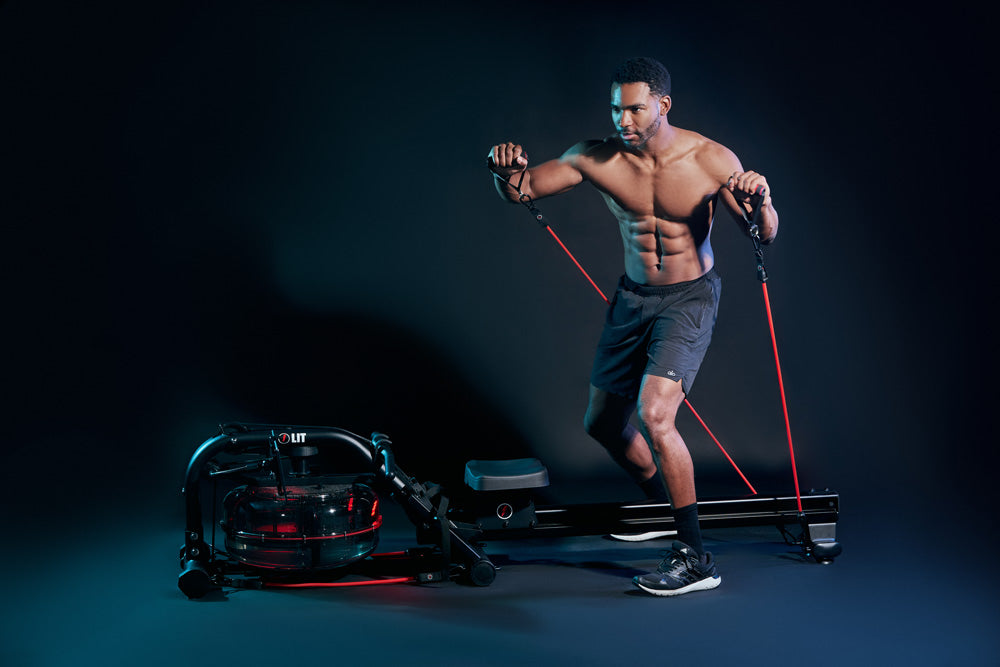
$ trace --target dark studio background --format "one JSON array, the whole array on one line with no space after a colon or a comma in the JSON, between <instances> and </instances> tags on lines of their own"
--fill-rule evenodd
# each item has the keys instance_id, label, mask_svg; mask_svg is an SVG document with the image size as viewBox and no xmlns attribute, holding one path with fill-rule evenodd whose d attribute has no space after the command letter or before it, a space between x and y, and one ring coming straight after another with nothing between
<instances>
[{"instance_id":1,"label":"dark studio background","mask_svg":"<svg viewBox=\"0 0 1000 667\"><path fill-rule=\"evenodd\" d=\"M499 202L484 166L487 147L508 138L524 143L535 162L557 155L578 140L610 133L606 91L613 66L632 54L657 56L674 75L672 123L719 140L770 180L783 227L765 256L802 485L835 488L843 495L845 554L934 551L987 564L995 523L990 510L997 457L989 420L993 339L981 304L993 301L991 193L978 168L986 147L984 10L952 9L932 15L865 8L773 6L747 13L734 3L635 5L495 3L464 7L391 3L347 8L325 2L31 3L0 1L0 77L3 130L2 221L6 239L7 436L4 476L12 500L8 568L66 567L68 553L43 546L72 540L122 555L149 522L182 530L180 486L187 459L223 420L322 424L391 434L401 466L419 478L453 483L466 459L538 456L551 468L554 495L616 500L631 488L581 428L592 349L602 324L603 303L525 210ZM790 490L787 453L763 307L749 243L734 228L719 225L712 236L725 294L715 341L690 398L743 467L782 493ZM586 187L540 204L556 230L607 293L621 272L621 240L597 193ZM704 490L740 495L739 481L686 413L681 419ZM985 591L997 591L996 575L980 571ZM31 558L15 547L31 535Z\"/></svg>"}]
</instances>

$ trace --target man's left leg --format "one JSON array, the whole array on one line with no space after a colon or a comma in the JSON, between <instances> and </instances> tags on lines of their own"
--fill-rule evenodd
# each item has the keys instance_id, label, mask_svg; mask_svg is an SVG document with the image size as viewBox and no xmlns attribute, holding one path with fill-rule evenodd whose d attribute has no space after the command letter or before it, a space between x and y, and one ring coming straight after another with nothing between
<instances>
[{"instance_id":1,"label":"man's left leg","mask_svg":"<svg viewBox=\"0 0 1000 667\"><path fill-rule=\"evenodd\" d=\"M690 452L676 428L675 420L678 409L685 397L680 382L653 375L646 375L643 380L638 403L638 416L642 432L659 457L661 470L672 499L674 516L678 537L671 552L655 573L638 577L633 580L638 587L655 595L674 595L717 587L721 581L717 573L712 556L704 550L698 518L693 468Z\"/></svg>"},{"instance_id":2,"label":"man's left leg","mask_svg":"<svg viewBox=\"0 0 1000 667\"><path fill-rule=\"evenodd\" d=\"M658 457L665 483L669 491L675 512L693 507L697 512L693 465L689 451L674 423L678 410L685 397L680 382L653 375L645 375L641 386L638 404L638 416L642 433ZM678 538L702 553L700 531L696 518L693 532L688 525L682 533L678 525Z\"/></svg>"}]
</instances>

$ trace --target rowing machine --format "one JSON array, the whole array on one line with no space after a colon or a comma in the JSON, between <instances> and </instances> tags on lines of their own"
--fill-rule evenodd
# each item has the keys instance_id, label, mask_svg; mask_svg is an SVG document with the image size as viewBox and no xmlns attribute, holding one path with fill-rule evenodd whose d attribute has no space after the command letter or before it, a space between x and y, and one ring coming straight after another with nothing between
<instances>
[{"instance_id":1,"label":"rowing machine","mask_svg":"<svg viewBox=\"0 0 1000 667\"><path fill-rule=\"evenodd\" d=\"M597 534L643 530L671 530L673 526L669 505L661 503L597 504L535 507L532 491L548 484L548 472L537 459L468 462L465 480L472 493L467 507L452 507L439 486L415 482L396 465L388 436L376 433L367 439L339 428L231 423L201 445L190 459L185 480L186 527L178 586L188 598L199 598L220 587L303 586L302 578L323 579L353 569L372 571L382 518L378 494L396 499L416 528L418 544L431 545L429 549L415 548L392 560L398 567L404 560L409 577L372 580L374 584L400 581L427 582L457 578L478 586L489 586L497 571L480 543L489 540ZM802 512L795 509L795 497L762 497L700 501L701 523L706 526L775 525L782 529L797 522L803 530L798 542L808 556L830 563L841 551L834 537L840 498L832 491L804 496ZM206 488L212 488L210 535L206 535L203 496ZM221 503L224 518L216 523L220 484L230 487ZM215 530L218 525L225 535L225 549L216 545ZM345 472L343 461L354 458L355 471ZM331 457L337 460L329 471Z\"/></svg>"},{"instance_id":2,"label":"rowing machine","mask_svg":"<svg viewBox=\"0 0 1000 667\"><path fill-rule=\"evenodd\" d=\"M446 519L448 501L438 487L420 484L401 471L395 462L388 437L377 433L368 439L338 428L230 423L222 426L219 434L205 441L195 452L188 465L183 491L186 509L186 526L178 586L190 598L199 598L222 586L257 587L263 582L299 575L319 576L341 570L370 558L377 545L381 517L377 492L395 499L429 542L437 544L440 567L416 573L414 580L429 581L459 575L476 585L488 586L495 578L495 568L479 547L467 541ZM227 483L231 488L223 501L224 518L218 523L225 535L225 549L214 544L219 483ZM321 454L354 461L361 467L353 472L323 470ZM213 488L211 537L204 532L203 487ZM426 552L413 552L414 559L432 563Z\"/></svg>"}]
</instances>

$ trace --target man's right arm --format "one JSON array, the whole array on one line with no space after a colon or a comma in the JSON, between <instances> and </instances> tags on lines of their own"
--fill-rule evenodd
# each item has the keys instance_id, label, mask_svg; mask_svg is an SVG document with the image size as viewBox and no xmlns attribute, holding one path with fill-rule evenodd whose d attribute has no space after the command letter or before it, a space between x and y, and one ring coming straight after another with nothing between
<instances>
[{"instance_id":1,"label":"man's right arm","mask_svg":"<svg viewBox=\"0 0 1000 667\"><path fill-rule=\"evenodd\" d=\"M488 155L488 165L494 176L495 185L500 196L511 202L518 202L521 194L526 195L533 200L567 191L583 181L584 176L577 166L577 159L580 154L580 145L573 147L557 159L546 162L529 169L527 155L522 146L509 142L492 147Z\"/></svg>"}]
</instances>

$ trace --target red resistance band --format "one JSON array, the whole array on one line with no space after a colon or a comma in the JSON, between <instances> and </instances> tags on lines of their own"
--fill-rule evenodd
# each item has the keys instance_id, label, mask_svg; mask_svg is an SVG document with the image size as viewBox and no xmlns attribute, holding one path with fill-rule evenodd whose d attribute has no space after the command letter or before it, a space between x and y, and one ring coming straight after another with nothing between
<instances>
[{"instance_id":1,"label":"red resistance band","mask_svg":"<svg viewBox=\"0 0 1000 667\"><path fill-rule=\"evenodd\" d=\"M770 302L766 282L761 282L772 344L781 400L786 429L787 439L793 476L798 512L802 514L803 510L794 450L790 428L790 424L786 398L776 341Z\"/></svg>"},{"instance_id":2,"label":"red resistance band","mask_svg":"<svg viewBox=\"0 0 1000 667\"><path fill-rule=\"evenodd\" d=\"M759 186L751 197L751 214L748 218L744 209L740 207L744 222L746 231L753 244L757 267L757 276L762 286L765 307L771 340L785 424L798 511L802 516L803 510L795 457L791 433L786 397L777 346L771 306L766 282L768 278L767 272L764 266L762 244L759 233L759 227L756 223L763 204L765 191L763 186Z\"/></svg>"}]
</instances>

